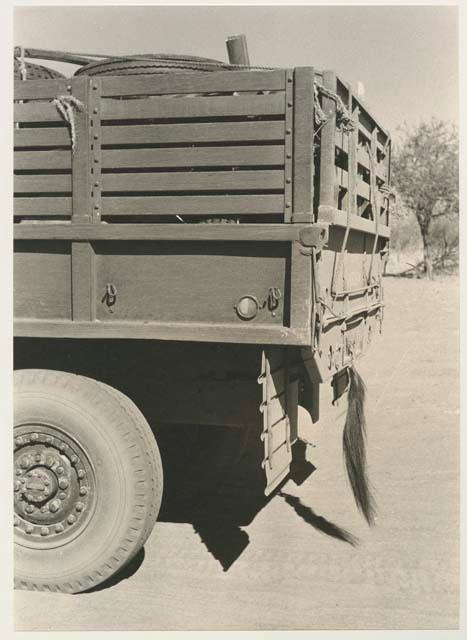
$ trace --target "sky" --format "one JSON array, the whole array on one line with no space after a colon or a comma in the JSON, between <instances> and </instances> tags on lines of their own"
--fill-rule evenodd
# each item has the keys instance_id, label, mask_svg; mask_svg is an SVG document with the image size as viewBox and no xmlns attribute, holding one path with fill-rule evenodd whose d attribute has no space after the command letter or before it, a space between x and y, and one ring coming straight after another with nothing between
<instances>
[{"instance_id":1,"label":"sky","mask_svg":"<svg viewBox=\"0 0 467 640\"><path fill-rule=\"evenodd\" d=\"M14 43L21 46L81 52L114 54L165 53L187 54L227 60L225 41L227 36L238 33L246 34L251 64L284 67L308 65L321 69L333 69L355 88L362 81L365 88L365 102L384 127L397 139L397 127L406 121L410 126L433 117L458 123L458 46L457 7L449 6L226 6L21 6L15 8L14 25Z\"/></svg>"}]
</instances>

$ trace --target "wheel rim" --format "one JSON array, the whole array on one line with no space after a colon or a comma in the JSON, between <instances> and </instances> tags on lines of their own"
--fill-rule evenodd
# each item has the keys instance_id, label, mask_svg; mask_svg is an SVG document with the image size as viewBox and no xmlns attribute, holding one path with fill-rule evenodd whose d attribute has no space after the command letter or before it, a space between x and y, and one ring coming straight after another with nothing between
<instances>
[{"instance_id":1,"label":"wheel rim","mask_svg":"<svg viewBox=\"0 0 467 640\"><path fill-rule=\"evenodd\" d=\"M46 549L65 545L82 533L91 520L97 499L95 474L89 455L75 439L55 426L40 424L24 424L15 427L14 446L14 517L15 543L32 548Z\"/></svg>"}]
</instances>

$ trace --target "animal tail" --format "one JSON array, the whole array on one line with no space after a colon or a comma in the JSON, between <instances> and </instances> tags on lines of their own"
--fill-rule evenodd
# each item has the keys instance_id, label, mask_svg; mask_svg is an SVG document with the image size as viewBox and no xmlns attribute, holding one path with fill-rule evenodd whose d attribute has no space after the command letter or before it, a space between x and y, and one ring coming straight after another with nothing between
<instances>
[{"instance_id":1,"label":"animal tail","mask_svg":"<svg viewBox=\"0 0 467 640\"><path fill-rule=\"evenodd\" d=\"M346 468L352 490L357 506L370 526L374 524L376 512L376 504L370 489L366 465L366 424L364 408L366 391L364 381L352 365L349 369L350 381L348 395L348 409L343 434L343 449Z\"/></svg>"}]
</instances>

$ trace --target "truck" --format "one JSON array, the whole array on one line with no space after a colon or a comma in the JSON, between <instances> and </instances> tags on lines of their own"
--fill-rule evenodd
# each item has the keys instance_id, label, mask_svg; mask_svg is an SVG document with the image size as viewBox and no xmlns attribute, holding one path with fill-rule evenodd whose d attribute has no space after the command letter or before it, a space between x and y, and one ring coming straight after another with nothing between
<instances>
[{"instance_id":1,"label":"truck","mask_svg":"<svg viewBox=\"0 0 467 640\"><path fill-rule=\"evenodd\" d=\"M320 71L311 66L272 68L251 66L244 36L227 38L229 62L179 55L109 56L15 48L14 123L14 507L15 587L77 593L104 583L137 555L152 531L162 503L163 471L155 425L195 425L253 433L265 496L275 495L303 456L302 415L314 424L344 416L343 447L352 490L363 514L371 524L373 512L364 463L363 384L353 366L382 326L384 305L382 280L389 239L391 137L348 83L333 71ZM77 65L71 78L31 60L56 61Z\"/></svg>"}]
</instances>

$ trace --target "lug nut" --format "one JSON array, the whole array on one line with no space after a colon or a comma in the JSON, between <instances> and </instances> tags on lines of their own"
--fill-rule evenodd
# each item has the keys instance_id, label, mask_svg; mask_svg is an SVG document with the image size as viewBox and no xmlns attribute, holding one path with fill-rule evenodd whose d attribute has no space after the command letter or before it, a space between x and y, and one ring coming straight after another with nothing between
<instances>
[{"instance_id":1,"label":"lug nut","mask_svg":"<svg viewBox=\"0 0 467 640\"><path fill-rule=\"evenodd\" d=\"M56 499L54 500L52 500L49 505L49 508L52 513L55 513L60 509L61 505L60 501Z\"/></svg>"}]
</instances>

